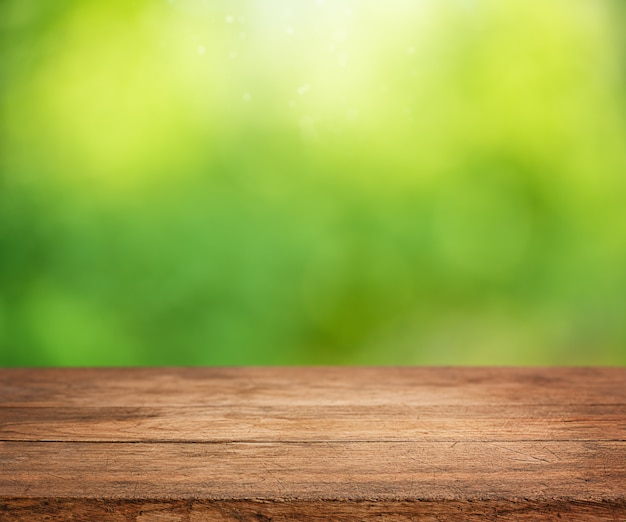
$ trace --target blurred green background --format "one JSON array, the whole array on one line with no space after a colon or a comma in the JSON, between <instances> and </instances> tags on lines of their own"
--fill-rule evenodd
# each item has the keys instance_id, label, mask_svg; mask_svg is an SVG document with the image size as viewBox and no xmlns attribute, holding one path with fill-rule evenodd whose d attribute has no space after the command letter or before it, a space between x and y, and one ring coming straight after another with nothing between
<instances>
[{"instance_id":1,"label":"blurred green background","mask_svg":"<svg viewBox=\"0 0 626 522\"><path fill-rule=\"evenodd\" d=\"M626 364L626 9L622 0L289 0L75 0L71 1L3 0L0 9L0 365L417 364Z\"/></svg>"}]
</instances>

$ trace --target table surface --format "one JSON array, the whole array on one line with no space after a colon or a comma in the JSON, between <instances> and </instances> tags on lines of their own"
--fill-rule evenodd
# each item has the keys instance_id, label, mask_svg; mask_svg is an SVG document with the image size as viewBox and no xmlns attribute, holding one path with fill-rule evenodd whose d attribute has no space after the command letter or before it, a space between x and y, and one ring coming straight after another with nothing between
<instances>
[{"instance_id":1,"label":"table surface","mask_svg":"<svg viewBox=\"0 0 626 522\"><path fill-rule=\"evenodd\" d=\"M626 368L567 368L261 367L233 368L0 369L0 520L214 520L250 521L309 520L601 520L626 522Z\"/></svg>"}]
</instances>

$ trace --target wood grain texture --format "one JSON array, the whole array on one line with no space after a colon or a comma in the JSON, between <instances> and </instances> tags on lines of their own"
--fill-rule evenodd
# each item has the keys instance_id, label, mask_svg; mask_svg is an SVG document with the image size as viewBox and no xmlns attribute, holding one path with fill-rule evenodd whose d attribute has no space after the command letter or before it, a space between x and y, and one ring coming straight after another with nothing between
<instances>
[{"instance_id":1,"label":"wood grain texture","mask_svg":"<svg viewBox=\"0 0 626 522\"><path fill-rule=\"evenodd\" d=\"M0 520L377 520L597 520L626 521L626 369L616 368L329 368L0 369Z\"/></svg>"}]
</instances>

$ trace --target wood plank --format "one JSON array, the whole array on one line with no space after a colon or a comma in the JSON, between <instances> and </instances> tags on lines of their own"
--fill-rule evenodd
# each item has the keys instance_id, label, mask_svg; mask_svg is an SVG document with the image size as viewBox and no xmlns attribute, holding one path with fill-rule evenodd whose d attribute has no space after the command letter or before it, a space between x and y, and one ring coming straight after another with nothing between
<instances>
[{"instance_id":1,"label":"wood plank","mask_svg":"<svg viewBox=\"0 0 626 522\"><path fill-rule=\"evenodd\" d=\"M246 501L167 500L157 502L142 500L133 501L108 499L82 500L78 503L73 499L11 499L0 504L0 520L23 521L56 521L77 520L81 521L140 522L176 521L193 522L275 522L363 521L368 520L400 522L486 522L498 521L535 522L539 521L556 522L623 522L623 511L620 507L608 502L578 501L475 501L471 503L454 501L418 501L304 501L270 502L250 500Z\"/></svg>"},{"instance_id":2,"label":"wood plank","mask_svg":"<svg viewBox=\"0 0 626 522\"><path fill-rule=\"evenodd\" d=\"M109 406L132 407L155 406L238 406L243 403L259 407L285 403L293 408L311 404L346 405L362 404L375 405L398 404L418 405L533 404L592 404L617 404L623 406L626 402L626 368L474 368L354 367L226 368L92 368L0 369L0 406Z\"/></svg>"},{"instance_id":3,"label":"wood plank","mask_svg":"<svg viewBox=\"0 0 626 522\"><path fill-rule=\"evenodd\" d=\"M315 511L328 505L348 502L354 509L346 521L365 516L364 505L381 504L389 511L397 501L413 506L440 504L438 514L451 506L460 507L462 514L505 511L520 512L527 515L534 508L579 516L590 513L613 517L626 515L626 443L398 443L184 444L48 443L10 443L0 444L0 489L5 507L31 505L25 513L33 517L48 499L72 499L72 509L87 511L95 499L115 500L119 512L125 513L124 500L135 506L138 499L156 513L172 509L166 505L159 508L160 502L175 499L178 512L187 516L195 510L219 513L222 507L219 501L228 501L235 512L261 506L270 501L284 505L283 515L301 513L302 501ZM272 511L252 509L249 520L259 520L258 514ZM409 511L404 514L415 516L420 510Z\"/></svg>"},{"instance_id":4,"label":"wood plank","mask_svg":"<svg viewBox=\"0 0 626 522\"><path fill-rule=\"evenodd\" d=\"M622 405L476 405L472 407L399 405L342 405L314 404L293 408L286 404L260 408L244 404L236 408L229 406L131 407L0 407L0 440L14 441L153 442L232 442L367 441L371 440L406 441L549 440L592 440L605 441L626 440L626 425L622 422L626 408Z\"/></svg>"},{"instance_id":5,"label":"wood plank","mask_svg":"<svg viewBox=\"0 0 626 522\"><path fill-rule=\"evenodd\" d=\"M0 382L0 440L71 441L180 441L191 442L343 440L626 440L626 425L619 422L626 413L626 382L620 369L495 369L353 368L348 375L341 368L193 368L187 369L82 369L4 370Z\"/></svg>"},{"instance_id":6,"label":"wood plank","mask_svg":"<svg viewBox=\"0 0 626 522\"><path fill-rule=\"evenodd\" d=\"M300 500L439 500L564 499L596 501L624 501L626 482L626 442L596 442L574 443L550 442L478 442L441 443L427 442L281 443L232 443L228 444L162 443L38 443L4 442L0 444L0 490L4 496L26 498L39 497L68 498L161 499L165 494L178 499L237 500L249 499Z\"/></svg>"},{"instance_id":7,"label":"wood plank","mask_svg":"<svg viewBox=\"0 0 626 522\"><path fill-rule=\"evenodd\" d=\"M164 369L0 369L0 520L266 520L537 520L626 520L626 368L168 368Z\"/></svg>"}]
</instances>

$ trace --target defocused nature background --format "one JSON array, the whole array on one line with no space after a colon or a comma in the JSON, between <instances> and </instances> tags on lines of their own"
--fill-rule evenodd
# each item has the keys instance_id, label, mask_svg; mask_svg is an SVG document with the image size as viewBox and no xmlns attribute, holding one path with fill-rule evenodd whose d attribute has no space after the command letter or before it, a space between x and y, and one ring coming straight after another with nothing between
<instances>
[{"instance_id":1,"label":"defocused nature background","mask_svg":"<svg viewBox=\"0 0 626 522\"><path fill-rule=\"evenodd\" d=\"M81 0L66 1L4 0L0 7L0 365L417 364L626 364L626 4L621 0Z\"/></svg>"}]
</instances>

